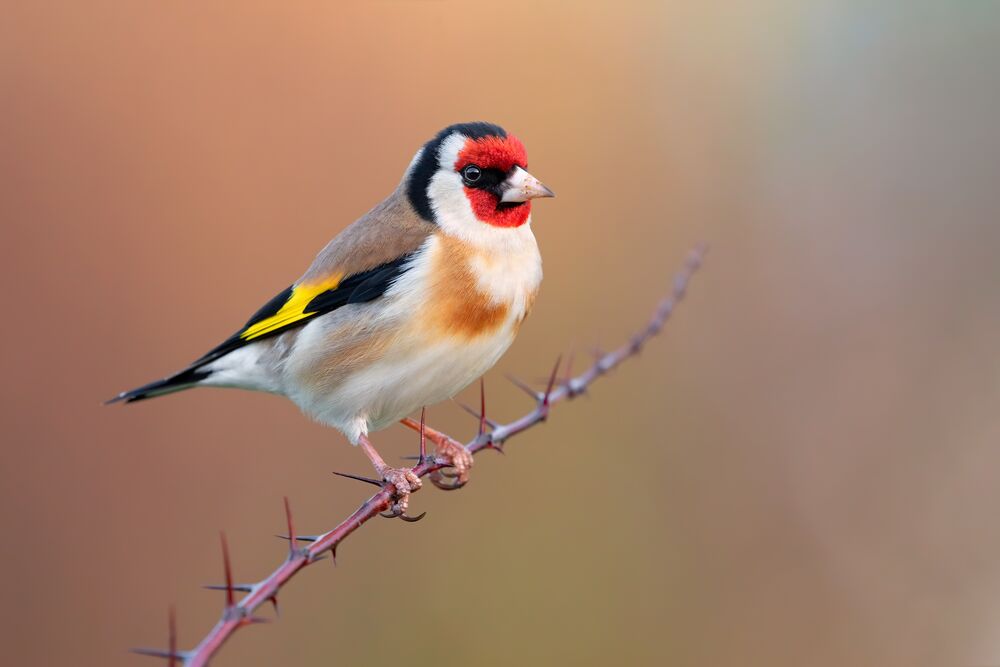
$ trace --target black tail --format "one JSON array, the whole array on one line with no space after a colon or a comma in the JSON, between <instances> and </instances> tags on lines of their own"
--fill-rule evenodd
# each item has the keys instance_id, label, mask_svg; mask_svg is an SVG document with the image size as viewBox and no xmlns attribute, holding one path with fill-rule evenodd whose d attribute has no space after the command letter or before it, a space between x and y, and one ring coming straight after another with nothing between
<instances>
[{"instance_id":1,"label":"black tail","mask_svg":"<svg viewBox=\"0 0 1000 667\"><path fill-rule=\"evenodd\" d=\"M122 393L106 402L106 405L123 401L128 403L164 395L193 387L203 380L211 375L211 371L206 370L202 367L195 365L166 378Z\"/></svg>"}]
</instances>

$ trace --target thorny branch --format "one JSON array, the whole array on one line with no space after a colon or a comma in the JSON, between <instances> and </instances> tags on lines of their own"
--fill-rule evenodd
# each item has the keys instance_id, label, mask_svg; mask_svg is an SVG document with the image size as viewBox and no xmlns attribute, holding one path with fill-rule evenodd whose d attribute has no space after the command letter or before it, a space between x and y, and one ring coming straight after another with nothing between
<instances>
[{"instance_id":1,"label":"thorny branch","mask_svg":"<svg viewBox=\"0 0 1000 667\"><path fill-rule=\"evenodd\" d=\"M205 667L234 633L242 627L268 621L254 614L263 605L270 602L277 613L277 594L298 572L329 555L335 564L336 548L354 531L392 506L394 499L392 489L384 487L381 481L343 473L337 474L381 487L351 515L330 531L319 535L296 535L289 503L285 497L287 535L279 536L289 541L288 554L283 562L265 578L253 584L233 584L227 539L221 534L225 584L206 587L226 592L226 602L221 618L194 649L184 652L177 648L175 612L171 606L169 613L169 643L167 649L134 649L136 653L168 659L168 666ZM560 363L556 362L545 390L540 392L514 378L509 378L535 401L535 409L516 420L503 425L486 418L484 389L481 384L481 403L479 411L463 406L479 419L479 433L464 446L474 455L486 449L493 449L502 453L504 444L508 439L546 420L553 404L582 395L594 381L640 351L646 342L660 332L686 291L689 281L700 265L706 250L703 245L691 251L682 269L675 277L671 292L658 306L648 324L627 343L613 351L598 355L592 365L579 375L572 377L569 361L562 379L558 379ZM420 434L420 454L412 470L420 477L434 475L439 479L449 474L440 470L446 466L426 454L426 428L423 414L418 427ZM461 485L442 484L440 488L457 488ZM402 517L413 522L423 517ZM237 601L236 592L246 594Z\"/></svg>"}]
</instances>

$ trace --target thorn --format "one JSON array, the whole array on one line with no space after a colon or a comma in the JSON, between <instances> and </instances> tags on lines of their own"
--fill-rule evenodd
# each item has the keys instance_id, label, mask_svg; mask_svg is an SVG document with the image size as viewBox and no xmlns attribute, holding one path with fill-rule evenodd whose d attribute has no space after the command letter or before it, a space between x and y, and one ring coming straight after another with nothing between
<instances>
[{"instance_id":1,"label":"thorn","mask_svg":"<svg viewBox=\"0 0 1000 667\"><path fill-rule=\"evenodd\" d=\"M326 559L326 554L318 554L310 556L307 562L309 564L320 561Z\"/></svg>"},{"instance_id":2,"label":"thorn","mask_svg":"<svg viewBox=\"0 0 1000 667\"><path fill-rule=\"evenodd\" d=\"M419 428L419 464L423 464L427 460L426 453L426 407L422 407Z\"/></svg>"},{"instance_id":3,"label":"thorn","mask_svg":"<svg viewBox=\"0 0 1000 667\"><path fill-rule=\"evenodd\" d=\"M458 401L454 402L466 412L474 417L481 422L480 428L482 428L482 424L484 423L491 428L495 428L499 426L499 424L493 420L483 417L482 414L466 404Z\"/></svg>"},{"instance_id":4,"label":"thorn","mask_svg":"<svg viewBox=\"0 0 1000 667\"><path fill-rule=\"evenodd\" d=\"M129 651L135 654L152 657L167 659L169 667L175 667L179 661L182 662L187 658L185 654L162 649L140 648L134 648Z\"/></svg>"},{"instance_id":5,"label":"thorn","mask_svg":"<svg viewBox=\"0 0 1000 667\"><path fill-rule=\"evenodd\" d=\"M292 514L288 497L284 495L284 503L286 518L286 522L289 539L289 557L292 558L296 555L298 548L296 533L294 529Z\"/></svg>"},{"instance_id":6,"label":"thorn","mask_svg":"<svg viewBox=\"0 0 1000 667\"><path fill-rule=\"evenodd\" d=\"M479 413L466 403L453 399L456 404L469 414L474 417L478 420L480 417L480 413Z\"/></svg>"},{"instance_id":7,"label":"thorn","mask_svg":"<svg viewBox=\"0 0 1000 667\"><path fill-rule=\"evenodd\" d=\"M575 352L571 351L568 356L566 366L564 383L568 393L568 398L574 398L585 392L585 386L574 378L572 372L572 368L575 356Z\"/></svg>"},{"instance_id":8,"label":"thorn","mask_svg":"<svg viewBox=\"0 0 1000 667\"><path fill-rule=\"evenodd\" d=\"M177 637L175 608L171 605L168 610L168 649L136 648L131 649L130 652L140 655L168 659L168 667L175 667L180 662L185 662L187 655L177 650Z\"/></svg>"},{"instance_id":9,"label":"thorn","mask_svg":"<svg viewBox=\"0 0 1000 667\"><path fill-rule=\"evenodd\" d=\"M251 592L253 590L253 586L249 584L235 584L231 587L233 591L247 593ZM230 587L224 584L209 584L207 585L203 585L202 588L208 590L227 591Z\"/></svg>"},{"instance_id":10,"label":"thorn","mask_svg":"<svg viewBox=\"0 0 1000 667\"><path fill-rule=\"evenodd\" d=\"M168 645L171 656L168 663L169 667L174 667L175 657L177 654L177 639L176 616L175 608L172 604L168 611Z\"/></svg>"},{"instance_id":11,"label":"thorn","mask_svg":"<svg viewBox=\"0 0 1000 667\"><path fill-rule=\"evenodd\" d=\"M233 586L233 581L231 563L229 553L227 540L224 532L220 531L220 538L222 549L227 594L226 601L226 608L229 609L233 608L235 604L235 594Z\"/></svg>"},{"instance_id":12,"label":"thorn","mask_svg":"<svg viewBox=\"0 0 1000 667\"><path fill-rule=\"evenodd\" d=\"M514 376L508 374L506 375L507 379L520 389L537 401L541 399L541 395L529 386Z\"/></svg>"},{"instance_id":13,"label":"thorn","mask_svg":"<svg viewBox=\"0 0 1000 667\"><path fill-rule=\"evenodd\" d=\"M361 476L348 473L333 471L333 474L343 477L371 484L375 486L382 487L383 483L379 481L369 478Z\"/></svg>"},{"instance_id":14,"label":"thorn","mask_svg":"<svg viewBox=\"0 0 1000 667\"><path fill-rule=\"evenodd\" d=\"M320 535L299 535L295 536L296 540L304 542L314 542L319 539ZM289 535L281 534L276 534L275 537L286 540L290 540Z\"/></svg>"},{"instance_id":15,"label":"thorn","mask_svg":"<svg viewBox=\"0 0 1000 667\"><path fill-rule=\"evenodd\" d=\"M555 365L549 378L546 390L541 401L542 405L547 408L550 404L550 399L561 363L561 354L557 359Z\"/></svg>"},{"instance_id":16,"label":"thorn","mask_svg":"<svg viewBox=\"0 0 1000 667\"><path fill-rule=\"evenodd\" d=\"M486 415L485 379L481 375L480 382L481 403L480 408L480 422L478 435L481 436L485 433L488 422Z\"/></svg>"}]
</instances>

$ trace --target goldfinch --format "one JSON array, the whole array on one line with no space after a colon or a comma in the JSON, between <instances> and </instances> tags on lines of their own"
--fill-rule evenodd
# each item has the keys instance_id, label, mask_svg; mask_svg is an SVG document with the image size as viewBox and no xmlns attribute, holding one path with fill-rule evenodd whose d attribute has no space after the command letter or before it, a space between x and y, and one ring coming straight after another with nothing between
<instances>
[{"instance_id":1,"label":"goldfinch","mask_svg":"<svg viewBox=\"0 0 1000 667\"><path fill-rule=\"evenodd\" d=\"M497 125L475 122L448 126L416 152L395 192L335 237L296 282L261 307L238 332L174 375L118 395L109 402L134 402L196 387L225 387L267 392L288 397L309 417L340 430L352 444L360 445L381 478L395 488L397 513L406 511L409 494L420 487L420 479L407 469L389 467L367 438L370 433L402 420L418 409L453 396L492 367L511 344L532 307L542 279L542 261L531 227L531 200L555 195L528 172L524 144ZM463 484L473 459L460 444L438 435L435 440L437 458L454 467Z\"/></svg>"}]
</instances>

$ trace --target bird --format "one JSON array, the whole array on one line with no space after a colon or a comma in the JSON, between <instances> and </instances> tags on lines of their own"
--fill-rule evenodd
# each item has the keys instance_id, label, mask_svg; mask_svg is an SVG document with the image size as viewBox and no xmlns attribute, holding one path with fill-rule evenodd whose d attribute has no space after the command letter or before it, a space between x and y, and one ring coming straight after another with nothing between
<instances>
[{"instance_id":1,"label":"bird","mask_svg":"<svg viewBox=\"0 0 1000 667\"><path fill-rule=\"evenodd\" d=\"M555 195L527 170L527 152L522 142L497 124L470 121L445 127L415 153L395 191L332 239L298 279L256 311L238 331L178 373L114 396L108 403L140 401L198 387L223 387L271 393L288 398L313 420L336 429L363 450L383 484L393 492L392 515L404 517L411 493L421 488L421 480L411 469L388 466L368 436L399 421L412 426L411 414L425 406L448 399L490 370L509 348L531 310L542 280L542 259L531 225L531 200ZM460 443L429 429L437 461L453 469L459 485L467 481L473 457Z\"/></svg>"}]
</instances>

